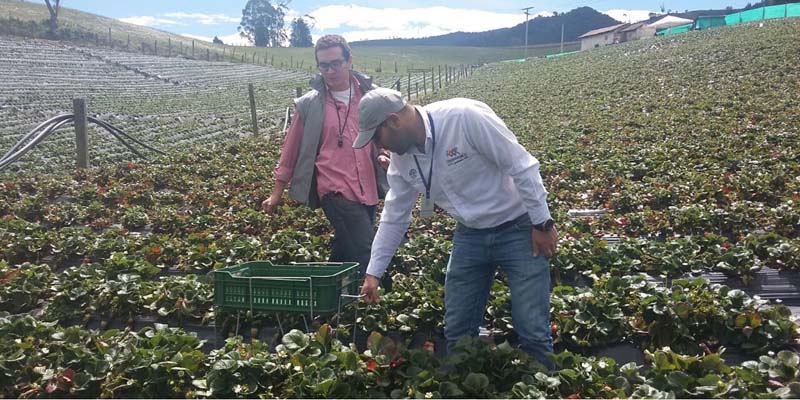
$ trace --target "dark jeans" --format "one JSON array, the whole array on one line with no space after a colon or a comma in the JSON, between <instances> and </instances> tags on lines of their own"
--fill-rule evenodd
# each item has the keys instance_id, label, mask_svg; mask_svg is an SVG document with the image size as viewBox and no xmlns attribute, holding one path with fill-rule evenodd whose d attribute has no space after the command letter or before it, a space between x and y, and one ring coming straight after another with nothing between
<instances>
[{"instance_id":1,"label":"dark jeans","mask_svg":"<svg viewBox=\"0 0 800 400\"><path fill-rule=\"evenodd\" d=\"M365 274L371 255L371 247L375 234L376 206L369 206L349 200L339 193L328 193L321 199L321 205L324 212L334 229L334 236L332 240L332 249L329 262L355 262L359 263L361 274ZM391 280L388 274L384 274L382 285L386 291L391 291Z\"/></svg>"}]
</instances>

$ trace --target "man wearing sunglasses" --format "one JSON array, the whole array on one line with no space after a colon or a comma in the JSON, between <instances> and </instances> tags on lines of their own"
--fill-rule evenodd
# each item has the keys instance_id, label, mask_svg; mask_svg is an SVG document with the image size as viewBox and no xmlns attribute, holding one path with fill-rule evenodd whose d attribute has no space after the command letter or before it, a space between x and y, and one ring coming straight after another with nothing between
<instances>
[{"instance_id":1,"label":"man wearing sunglasses","mask_svg":"<svg viewBox=\"0 0 800 400\"><path fill-rule=\"evenodd\" d=\"M352 64L351 48L345 39L338 35L327 35L318 40L315 47L315 56L320 74L310 81L311 90L295 101L295 112L285 139L279 162L275 170L275 183L271 196L261 204L265 212L273 214L281 201L285 188L289 186L289 197L295 201L315 208L321 206L334 229L330 262L359 262L364 273L369 260L378 200L388 188L384 163L388 166L388 157L381 158L375 146L358 149L351 147L359 132L358 105L363 95L374 88L371 78L351 70Z\"/></svg>"},{"instance_id":2,"label":"man wearing sunglasses","mask_svg":"<svg viewBox=\"0 0 800 400\"><path fill-rule=\"evenodd\" d=\"M457 220L452 250L446 272L444 332L450 352L460 337L476 336L483 321L488 297L498 265L506 273L511 294L513 326L520 338L520 347L551 370L555 367L548 356L553 352L549 307L550 275L549 258L555 254L559 238L546 201L547 194L539 170L539 161L526 150L504 123L486 104L469 99L457 98L428 104L424 107L408 105L400 93L390 89L378 88L365 95L359 106L360 134L353 147L357 148L374 144L391 151L391 164L388 170L390 190L387 194L362 291L368 303L379 302L378 284L410 224L412 211L421 193L420 217L432 216L436 204Z\"/></svg>"}]
</instances>

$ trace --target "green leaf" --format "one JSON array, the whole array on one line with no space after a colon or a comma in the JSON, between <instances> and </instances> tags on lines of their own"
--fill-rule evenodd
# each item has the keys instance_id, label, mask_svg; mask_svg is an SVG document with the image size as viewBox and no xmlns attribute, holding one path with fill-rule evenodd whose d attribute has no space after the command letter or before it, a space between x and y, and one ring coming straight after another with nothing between
<instances>
[{"instance_id":1,"label":"green leaf","mask_svg":"<svg viewBox=\"0 0 800 400\"><path fill-rule=\"evenodd\" d=\"M305 349L309 346L310 342L308 335L297 329L294 329L282 337L282 343L286 349L293 352L297 352L301 351Z\"/></svg>"},{"instance_id":2,"label":"green leaf","mask_svg":"<svg viewBox=\"0 0 800 400\"><path fill-rule=\"evenodd\" d=\"M91 383L92 378L89 374L83 373L76 373L73 378L73 382L76 387L81 388L88 384L90 381Z\"/></svg>"},{"instance_id":3,"label":"green leaf","mask_svg":"<svg viewBox=\"0 0 800 400\"><path fill-rule=\"evenodd\" d=\"M238 366L238 360L226 359L216 361L212 367L212 369L217 370L231 370L229 371L235 370Z\"/></svg>"},{"instance_id":4,"label":"green leaf","mask_svg":"<svg viewBox=\"0 0 800 400\"><path fill-rule=\"evenodd\" d=\"M314 392L324 397L329 397L330 392L336 383L336 379L326 379L318 384L313 386L312 389Z\"/></svg>"},{"instance_id":5,"label":"green leaf","mask_svg":"<svg viewBox=\"0 0 800 400\"><path fill-rule=\"evenodd\" d=\"M800 356L796 353L792 351L784 350L778 353L777 357L779 361L788 367L797 368L800 363Z\"/></svg>"},{"instance_id":6,"label":"green leaf","mask_svg":"<svg viewBox=\"0 0 800 400\"><path fill-rule=\"evenodd\" d=\"M322 325L316 333L316 339L318 343L327 348L330 344L331 340L331 329L330 325L326 323Z\"/></svg>"},{"instance_id":7,"label":"green leaf","mask_svg":"<svg viewBox=\"0 0 800 400\"><path fill-rule=\"evenodd\" d=\"M584 325L588 325L594 322L594 317L590 314L584 311L578 312L575 316L574 320L579 323Z\"/></svg>"},{"instance_id":8,"label":"green leaf","mask_svg":"<svg viewBox=\"0 0 800 400\"><path fill-rule=\"evenodd\" d=\"M345 351L347 352L342 352L339 356L340 362L342 363L342 367L347 370L354 371L358 368L358 356L354 352L350 351Z\"/></svg>"},{"instance_id":9,"label":"green leaf","mask_svg":"<svg viewBox=\"0 0 800 400\"><path fill-rule=\"evenodd\" d=\"M464 396L465 394L459 387L458 385L452 382L447 381L445 382L441 382L439 386L439 391L443 398L455 398Z\"/></svg>"},{"instance_id":10,"label":"green leaf","mask_svg":"<svg viewBox=\"0 0 800 400\"><path fill-rule=\"evenodd\" d=\"M489 378L485 375L481 373L469 373L466 377L463 384L465 388L469 389L473 393L481 393L488 387L489 383Z\"/></svg>"},{"instance_id":11,"label":"green leaf","mask_svg":"<svg viewBox=\"0 0 800 400\"><path fill-rule=\"evenodd\" d=\"M721 380L720 376L719 376L715 374L709 374L705 376L698 379L697 378L697 382L699 385L712 387L712 386L716 386Z\"/></svg>"},{"instance_id":12,"label":"green leaf","mask_svg":"<svg viewBox=\"0 0 800 400\"><path fill-rule=\"evenodd\" d=\"M667 376L667 380L670 385L674 387L684 389L684 390L688 389L689 384L691 380L691 377L683 371L671 371Z\"/></svg>"},{"instance_id":13,"label":"green leaf","mask_svg":"<svg viewBox=\"0 0 800 400\"><path fill-rule=\"evenodd\" d=\"M559 375L563 377L565 377L573 381L577 379L579 375L577 371L570 369L564 369L560 371L559 370Z\"/></svg>"},{"instance_id":14,"label":"green leaf","mask_svg":"<svg viewBox=\"0 0 800 400\"><path fill-rule=\"evenodd\" d=\"M687 319L689 315L690 311L691 308L689 304L684 302L680 302L682 303L677 303L673 308L674 311L677 316L683 319Z\"/></svg>"},{"instance_id":15,"label":"green leaf","mask_svg":"<svg viewBox=\"0 0 800 400\"><path fill-rule=\"evenodd\" d=\"M337 382L334 388L330 394L330 398L347 398L352 397L350 394L351 389L349 384L342 382Z\"/></svg>"},{"instance_id":16,"label":"green leaf","mask_svg":"<svg viewBox=\"0 0 800 400\"><path fill-rule=\"evenodd\" d=\"M800 382L791 382L788 386L793 396L793 397L797 398L800 397Z\"/></svg>"}]
</instances>

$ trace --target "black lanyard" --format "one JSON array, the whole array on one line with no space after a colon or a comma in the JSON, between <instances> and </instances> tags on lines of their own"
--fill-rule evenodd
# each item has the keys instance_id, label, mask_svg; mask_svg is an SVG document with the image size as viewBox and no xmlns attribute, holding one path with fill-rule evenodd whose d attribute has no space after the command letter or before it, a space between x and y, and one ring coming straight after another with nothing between
<instances>
[{"instance_id":1,"label":"black lanyard","mask_svg":"<svg viewBox=\"0 0 800 400\"><path fill-rule=\"evenodd\" d=\"M432 145L431 152L429 156L430 160L430 168L427 180L422 172L422 169L416 155L414 157L415 162L421 178L425 187L426 191L426 199L430 200L431 185L432 181L433 167L434 162L433 157L435 150L436 140L435 127L434 122L430 113L428 111L427 115L429 120L431 132L432 140Z\"/></svg>"},{"instance_id":2,"label":"black lanyard","mask_svg":"<svg viewBox=\"0 0 800 400\"><path fill-rule=\"evenodd\" d=\"M339 128L337 138L337 146L342 149L343 145L343 134L348 122L350 109L350 103L352 100L352 91L353 87L352 82L349 89L349 94L348 98L347 109L344 125L342 124L341 119L339 112L339 107L337 101L334 97L330 88L327 88L328 93L335 106L338 124L337 127Z\"/></svg>"}]
</instances>

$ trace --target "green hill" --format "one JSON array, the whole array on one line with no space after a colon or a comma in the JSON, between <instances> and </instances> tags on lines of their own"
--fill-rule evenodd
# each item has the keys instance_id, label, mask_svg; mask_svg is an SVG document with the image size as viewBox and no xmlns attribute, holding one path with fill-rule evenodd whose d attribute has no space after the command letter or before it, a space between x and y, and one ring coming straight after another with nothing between
<instances>
[{"instance_id":1,"label":"green hill","mask_svg":"<svg viewBox=\"0 0 800 400\"><path fill-rule=\"evenodd\" d=\"M253 63L267 64L284 69L299 69L309 72L313 71L314 60L313 51L305 48L264 48L218 45L151 28L134 25L111 18L63 7L59 19L63 29L62 36L71 42L83 45L96 45L134 52L167 56L181 55L190 58ZM523 57L523 49L510 47L492 49L469 47L443 46L357 46L356 67L375 74L379 70L394 73L394 63L398 63L398 74L405 74L408 69L430 68L442 65L464 65L484 63ZM49 17L46 5L14 0L0 0L0 34L6 34L38 38L47 38L45 20ZM531 46L528 56L539 56L559 52L558 45ZM568 43L564 49L573 50L577 48L576 44ZM194 41L195 52L190 52Z\"/></svg>"},{"instance_id":2,"label":"green hill","mask_svg":"<svg viewBox=\"0 0 800 400\"><path fill-rule=\"evenodd\" d=\"M116 47L128 47L134 50L141 49L143 43L151 53L152 47L156 40L165 52L169 41L174 42L175 52L181 43L189 49L192 39L172 33L126 23L115 19L81 11L62 6L59 16L60 27L66 30L77 41L91 44L96 42L108 47L113 42ZM16 0L0 0L0 27L0 33L13 33L38 37L44 37L45 31L43 22L50 18L46 5ZM197 54L203 53L207 50L222 52L223 47L212 43L199 40L195 40ZM25 22L17 25L13 20ZM109 28L111 35L109 42ZM35 24L39 24L39 30Z\"/></svg>"}]
</instances>

